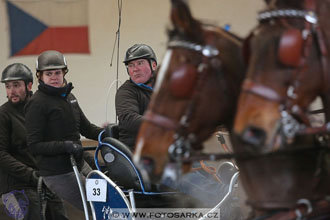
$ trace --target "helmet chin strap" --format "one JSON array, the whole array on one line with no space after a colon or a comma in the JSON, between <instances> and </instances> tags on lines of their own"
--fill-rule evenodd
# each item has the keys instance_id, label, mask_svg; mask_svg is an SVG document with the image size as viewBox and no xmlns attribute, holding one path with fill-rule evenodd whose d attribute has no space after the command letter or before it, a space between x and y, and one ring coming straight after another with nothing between
<instances>
[{"instance_id":1,"label":"helmet chin strap","mask_svg":"<svg viewBox=\"0 0 330 220\"><path fill-rule=\"evenodd\" d=\"M26 93L24 101L26 101L28 97L31 97L33 93L33 92L28 90L28 82L25 81L24 80Z\"/></svg>"},{"instance_id":2,"label":"helmet chin strap","mask_svg":"<svg viewBox=\"0 0 330 220\"><path fill-rule=\"evenodd\" d=\"M152 71L152 75L151 76L148 80L148 81L143 84L147 85L152 82L155 78L155 74L154 71Z\"/></svg>"},{"instance_id":3,"label":"helmet chin strap","mask_svg":"<svg viewBox=\"0 0 330 220\"><path fill-rule=\"evenodd\" d=\"M157 71L153 70L152 66L152 62L157 62L151 59L148 60L149 62L151 72L151 76L148 81L143 84L147 84L146 85L152 82L155 78L155 72Z\"/></svg>"}]
</instances>

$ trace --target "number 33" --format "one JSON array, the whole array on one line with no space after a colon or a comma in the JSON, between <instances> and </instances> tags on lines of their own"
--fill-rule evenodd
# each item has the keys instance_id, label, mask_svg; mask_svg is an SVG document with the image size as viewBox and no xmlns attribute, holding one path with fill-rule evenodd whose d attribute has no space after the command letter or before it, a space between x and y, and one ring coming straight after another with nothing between
<instances>
[{"instance_id":1,"label":"number 33","mask_svg":"<svg viewBox=\"0 0 330 220\"><path fill-rule=\"evenodd\" d=\"M100 188L93 188L93 196L99 196L100 194Z\"/></svg>"}]
</instances>

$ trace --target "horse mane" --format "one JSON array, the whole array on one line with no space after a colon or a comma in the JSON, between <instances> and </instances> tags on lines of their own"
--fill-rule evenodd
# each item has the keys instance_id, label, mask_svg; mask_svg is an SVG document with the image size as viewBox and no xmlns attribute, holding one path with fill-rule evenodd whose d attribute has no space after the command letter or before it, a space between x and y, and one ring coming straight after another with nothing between
<instances>
[{"instance_id":1,"label":"horse mane","mask_svg":"<svg viewBox=\"0 0 330 220\"><path fill-rule=\"evenodd\" d=\"M226 30L222 27L217 26L213 24L203 24L204 26L208 28L212 28L215 31L219 33L223 36L229 39L233 42L234 42L239 45L241 45L244 40L244 39L240 37L232 32Z\"/></svg>"},{"instance_id":2,"label":"horse mane","mask_svg":"<svg viewBox=\"0 0 330 220\"><path fill-rule=\"evenodd\" d=\"M198 43L202 43L203 41L201 32L198 32L198 34L191 35L184 33L178 29L174 27L175 28L167 28L166 32L168 37L169 41L178 39L183 40L192 41ZM239 36L234 34L234 33L228 31L221 27L219 27L213 24L201 23L199 21L198 25L200 25L200 27L212 28L215 31L239 45L243 42L243 38L239 37Z\"/></svg>"},{"instance_id":3,"label":"horse mane","mask_svg":"<svg viewBox=\"0 0 330 220\"><path fill-rule=\"evenodd\" d=\"M265 0L265 4L266 3L268 7L273 8L273 7L280 8L288 8L303 9L304 7L304 1L302 0L269 0Z\"/></svg>"},{"instance_id":4,"label":"horse mane","mask_svg":"<svg viewBox=\"0 0 330 220\"><path fill-rule=\"evenodd\" d=\"M330 9L330 0L320 0L322 1L318 1L317 6L316 12L318 16L319 21L319 25L321 28L324 35L323 37L328 51L330 51L330 23L328 18L328 14Z\"/></svg>"},{"instance_id":5,"label":"horse mane","mask_svg":"<svg viewBox=\"0 0 330 220\"><path fill-rule=\"evenodd\" d=\"M191 32L187 33L182 31L175 27L171 27L173 28L167 28L167 30L166 30L169 41L178 39L183 40L190 41L198 43L203 43L203 38L201 33L201 28L198 28L198 31L194 30L192 30L196 32ZM196 20L195 26L197 27L201 27L201 23L200 23L197 21Z\"/></svg>"}]
</instances>

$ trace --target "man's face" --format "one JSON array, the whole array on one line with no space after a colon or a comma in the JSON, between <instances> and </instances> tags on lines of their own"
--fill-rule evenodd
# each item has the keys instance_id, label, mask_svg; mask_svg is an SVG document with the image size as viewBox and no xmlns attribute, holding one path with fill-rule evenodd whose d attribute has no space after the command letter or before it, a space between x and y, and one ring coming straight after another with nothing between
<instances>
[{"instance_id":1,"label":"man's face","mask_svg":"<svg viewBox=\"0 0 330 220\"><path fill-rule=\"evenodd\" d=\"M149 80L152 75L152 70L151 72L150 66L148 60L144 59L138 59L136 60L130 61L127 66L130 77L135 83L145 83ZM156 65L154 61L152 66ZM154 67L153 69L155 69Z\"/></svg>"},{"instance_id":2,"label":"man's face","mask_svg":"<svg viewBox=\"0 0 330 220\"><path fill-rule=\"evenodd\" d=\"M41 76L41 80L46 84L53 87L59 88L63 86L64 80L64 71L61 69L55 69L53 70L47 70L43 71L42 75Z\"/></svg>"},{"instance_id":3,"label":"man's face","mask_svg":"<svg viewBox=\"0 0 330 220\"><path fill-rule=\"evenodd\" d=\"M8 99L8 100L14 104L16 104L24 101L25 100L27 95L26 92L25 82L22 80L17 80L13 81L5 82L5 86Z\"/></svg>"}]
</instances>

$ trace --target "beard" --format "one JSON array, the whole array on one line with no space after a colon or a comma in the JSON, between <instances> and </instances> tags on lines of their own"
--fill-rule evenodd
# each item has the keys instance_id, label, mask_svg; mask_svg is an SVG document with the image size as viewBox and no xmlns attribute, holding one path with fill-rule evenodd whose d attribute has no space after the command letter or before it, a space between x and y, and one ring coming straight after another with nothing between
<instances>
[{"instance_id":1,"label":"beard","mask_svg":"<svg viewBox=\"0 0 330 220\"><path fill-rule=\"evenodd\" d=\"M26 97L22 99L23 98L19 97L19 101L15 102L12 101L12 98L7 97L9 102L13 105L17 106L20 105L27 103L26 102Z\"/></svg>"}]
</instances>

